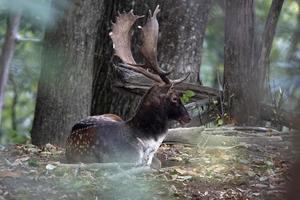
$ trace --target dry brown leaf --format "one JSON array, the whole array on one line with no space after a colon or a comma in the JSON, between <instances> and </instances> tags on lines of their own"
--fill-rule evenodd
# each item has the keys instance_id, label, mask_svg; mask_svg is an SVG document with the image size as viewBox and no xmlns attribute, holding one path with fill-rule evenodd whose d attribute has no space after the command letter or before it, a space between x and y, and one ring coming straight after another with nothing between
<instances>
[{"instance_id":1,"label":"dry brown leaf","mask_svg":"<svg viewBox=\"0 0 300 200\"><path fill-rule=\"evenodd\" d=\"M0 173L0 177L4 178L7 177L20 177L22 175L21 172L17 171L16 172L5 170L7 171L1 171Z\"/></svg>"}]
</instances>

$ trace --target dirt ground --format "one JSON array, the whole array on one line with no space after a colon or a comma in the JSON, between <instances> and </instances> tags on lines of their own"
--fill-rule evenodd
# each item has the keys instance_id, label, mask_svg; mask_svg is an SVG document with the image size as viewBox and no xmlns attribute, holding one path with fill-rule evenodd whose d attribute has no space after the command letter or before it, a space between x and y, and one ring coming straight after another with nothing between
<instances>
[{"instance_id":1,"label":"dirt ground","mask_svg":"<svg viewBox=\"0 0 300 200\"><path fill-rule=\"evenodd\" d=\"M206 139L197 145L163 144L156 155L162 162L162 169L151 171L147 170L142 173L131 173L132 170L120 167L109 168L105 169L91 166L85 169L84 165L72 167L60 164L64 159L64 150L49 144L42 148L38 148L32 145L17 145L3 146L0 150L0 199L20 199L24 200L31 199L48 199L83 199L87 200L114 199L155 199L196 199L211 200L218 199L235 200L258 199L256 200L274 199L283 200L286 195L286 185L291 179L289 170L296 159L298 149L293 143L296 139L295 133L259 132L248 131L241 135L224 132L220 137L242 142L229 143L209 144ZM214 138L219 137L214 134Z\"/></svg>"}]
</instances>

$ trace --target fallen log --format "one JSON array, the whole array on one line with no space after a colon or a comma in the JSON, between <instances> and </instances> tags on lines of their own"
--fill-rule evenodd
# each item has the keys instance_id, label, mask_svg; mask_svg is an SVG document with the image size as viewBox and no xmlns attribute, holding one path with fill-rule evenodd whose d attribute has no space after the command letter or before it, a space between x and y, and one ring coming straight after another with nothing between
<instances>
[{"instance_id":1,"label":"fallen log","mask_svg":"<svg viewBox=\"0 0 300 200\"><path fill-rule=\"evenodd\" d=\"M213 132L211 127L207 129L203 127L192 127L190 128L183 128L169 129L169 133L163 142L167 144L185 144L189 145L202 147L215 146L235 146L243 143L250 144L260 144L264 145L268 144L272 144L272 142L278 142L282 141L282 137L277 135L273 136L273 135L269 136L265 135L254 134L242 132L237 130L233 130L230 126L225 135L224 134L224 128L215 128Z\"/></svg>"}]
</instances>

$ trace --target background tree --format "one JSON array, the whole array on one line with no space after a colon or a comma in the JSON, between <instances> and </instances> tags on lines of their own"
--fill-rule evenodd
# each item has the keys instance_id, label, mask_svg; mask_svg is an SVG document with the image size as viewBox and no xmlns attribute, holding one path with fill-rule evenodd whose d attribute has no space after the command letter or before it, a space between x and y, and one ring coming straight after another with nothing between
<instances>
[{"instance_id":1,"label":"background tree","mask_svg":"<svg viewBox=\"0 0 300 200\"><path fill-rule=\"evenodd\" d=\"M94 55L94 47L96 36L96 32L95 28L102 12L102 1L97 0L77 1L73 1L68 5L68 9L61 8L60 0L56 0L51 3L53 7L60 12L61 16L53 27L46 32L43 48L42 63L42 69L38 88L36 108L31 137L32 137L32 143L37 145L44 144L49 142L53 144L63 144L67 135L69 134L72 124L81 118L90 114L90 110L92 95L93 59Z\"/></svg>"},{"instance_id":2,"label":"background tree","mask_svg":"<svg viewBox=\"0 0 300 200\"><path fill-rule=\"evenodd\" d=\"M3 108L4 94L6 85L8 80L9 72L9 68L15 49L15 44L17 37L20 22L21 16L21 11L17 11L17 12L13 14L9 14L9 16L7 20L7 29L0 57L0 123L1 125L2 106Z\"/></svg>"},{"instance_id":3,"label":"background tree","mask_svg":"<svg viewBox=\"0 0 300 200\"><path fill-rule=\"evenodd\" d=\"M261 37L256 35L255 26L255 22L254 1L240 1L230 0L225 2L225 32L224 65L224 76L225 94L230 110L231 115L239 124L253 124L257 123L260 117L260 104L265 94L266 83L266 79L270 53L277 23L282 6L284 0L278 1L273 1L266 22L264 30Z\"/></svg>"}]
</instances>

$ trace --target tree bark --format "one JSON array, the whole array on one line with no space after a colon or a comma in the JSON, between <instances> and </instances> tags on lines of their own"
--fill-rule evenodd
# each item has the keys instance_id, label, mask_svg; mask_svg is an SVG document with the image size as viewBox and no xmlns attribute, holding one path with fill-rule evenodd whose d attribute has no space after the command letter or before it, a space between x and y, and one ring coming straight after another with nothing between
<instances>
[{"instance_id":1,"label":"tree bark","mask_svg":"<svg viewBox=\"0 0 300 200\"><path fill-rule=\"evenodd\" d=\"M11 76L11 80L10 78L12 84L13 90L13 96L11 108L11 125L12 131L13 129L16 133L18 128L17 109L17 105L19 97L17 86L16 82L15 81L13 76Z\"/></svg>"},{"instance_id":2,"label":"tree bark","mask_svg":"<svg viewBox=\"0 0 300 200\"><path fill-rule=\"evenodd\" d=\"M53 28L47 31L43 45L42 66L41 74L38 88L37 99L35 114L31 135L33 144L38 145L42 145L46 143L50 143L58 145L63 145L66 138L69 134L72 126L77 120L90 114L92 92L94 46L96 38L96 27L101 14L103 13L102 0L80 0L70 1L67 9L58 7L60 0L54 0L51 5L62 14Z\"/></svg>"},{"instance_id":3,"label":"tree bark","mask_svg":"<svg viewBox=\"0 0 300 200\"><path fill-rule=\"evenodd\" d=\"M124 91L118 91L114 88L112 86L118 75L117 71L113 67L111 61L113 54L113 48L109 33L111 29L111 21L115 21L117 15L117 11L129 11L129 9L125 7L121 0L114 0L110 1L104 1L105 12L103 13L101 23L98 28L95 53L94 66L93 96L92 100L91 113L93 115L101 114L106 113L114 113L120 116L124 119L127 119L134 112L137 102L139 98L132 94L127 93ZM133 48L136 44L131 44Z\"/></svg>"},{"instance_id":4,"label":"tree bark","mask_svg":"<svg viewBox=\"0 0 300 200\"><path fill-rule=\"evenodd\" d=\"M226 0L225 5L225 35L224 58L224 79L226 100L229 104L229 112L234 119L240 124L249 124L253 123L253 119L257 119L258 111L259 113L257 102L257 79L256 81L257 72L254 68L253 64L254 52L254 36L255 32L254 27L254 1L252 0L243 1L231 0Z\"/></svg>"},{"instance_id":5,"label":"tree bark","mask_svg":"<svg viewBox=\"0 0 300 200\"><path fill-rule=\"evenodd\" d=\"M211 0L198 1L194 0L190 1L181 1L161 0L153 1L145 0L139 1L127 0L119 1L118 0L106 2L106 18L100 26L98 33L99 38L97 41L96 56L94 70L93 98L92 105L92 114L114 113L119 115L124 119L128 119L134 112L139 98L136 97L123 91L117 91L112 87L118 77L116 70L112 69L111 58L113 54L112 44L108 35L111 26L109 21L114 20L116 15L117 10L124 10L129 11L132 7L135 13L141 15L146 14L150 8L153 11L156 5L161 5L161 11L158 17L160 28L160 33L158 45L158 58L161 68L168 69L174 67L174 71L170 77L180 77L190 71L189 81L194 82L199 81L199 72L201 60L201 49L203 41L205 29L211 4ZM137 61L141 61L140 56L137 55L138 49L137 45L138 41L134 35L132 47L134 55Z\"/></svg>"},{"instance_id":6,"label":"tree bark","mask_svg":"<svg viewBox=\"0 0 300 200\"><path fill-rule=\"evenodd\" d=\"M199 75L201 62L202 48L205 32L209 14L212 4L212 0L192 0L188 1L176 0L162 0L158 2L161 6L161 13L159 18L160 22L160 30L161 34L158 46L158 59L163 69L169 69L174 68L174 73L171 74L170 78L181 77L189 73L191 73L188 79L189 82L196 83L200 83Z\"/></svg>"},{"instance_id":7,"label":"tree bark","mask_svg":"<svg viewBox=\"0 0 300 200\"><path fill-rule=\"evenodd\" d=\"M9 66L14 53L15 47L15 42L19 27L21 17L21 13L22 12L18 11L16 12L18 13L12 14L8 17L6 34L5 37L0 58L0 124L1 122L2 110L4 98L5 86L6 86L9 74Z\"/></svg>"},{"instance_id":8,"label":"tree bark","mask_svg":"<svg viewBox=\"0 0 300 200\"><path fill-rule=\"evenodd\" d=\"M225 23L224 74L225 93L226 99L229 105L229 112L236 122L240 124L257 124L260 119L260 103L264 98L266 90L266 79L268 70L269 58L279 16L284 0L273 0L269 12L263 33L260 40L256 40L254 27L255 27L254 1L244 1L228 0L225 4Z\"/></svg>"},{"instance_id":9,"label":"tree bark","mask_svg":"<svg viewBox=\"0 0 300 200\"><path fill-rule=\"evenodd\" d=\"M284 0L273 0L268 14L267 20L265 24L264 30L261 41L260 46L258 50L259 54L257 58L257 63L256 65L258 72L257 74L258 76L257 80L259 81L258 85L259 87L257 92L261 92L256 96L262 97L258 100L263 100L264 95L266 92L267 85L266 84L266 79L269 66L269 59L272 46L276 30L277 24Z\"/></svg>"},{"instance_id":10,"label":"tree bark","mask_svg":"<svg viewBox=\"0 0 300 200\"><path fill-rule=\"evenodd\" d=\"M290 40L291 42L289 46L289 49L287 55L287 60L296 60L297 62L297 57L295 55L297 51L297 48L300 43L300 12L298 12L297 19L297 24L294 32ZM298 0L294 2L298 3L297 4L299 8L300 6L300 0Z\"/></svg>"}]
</instances>

